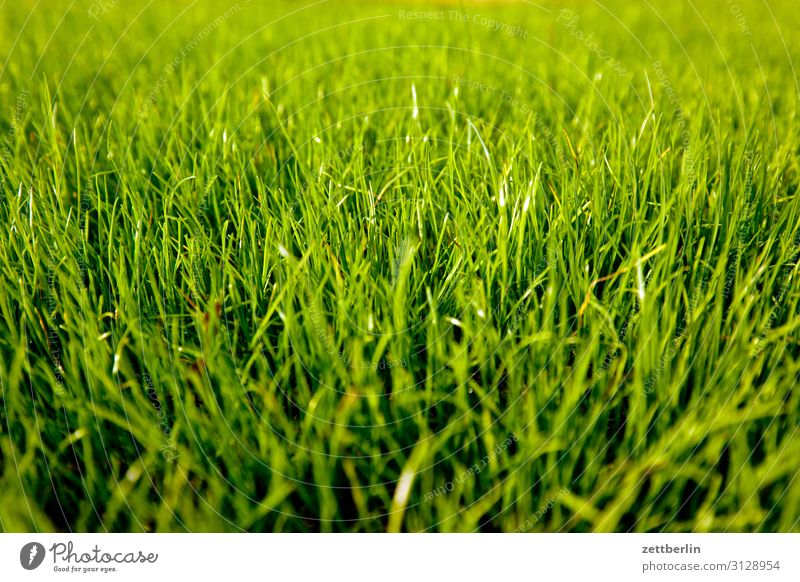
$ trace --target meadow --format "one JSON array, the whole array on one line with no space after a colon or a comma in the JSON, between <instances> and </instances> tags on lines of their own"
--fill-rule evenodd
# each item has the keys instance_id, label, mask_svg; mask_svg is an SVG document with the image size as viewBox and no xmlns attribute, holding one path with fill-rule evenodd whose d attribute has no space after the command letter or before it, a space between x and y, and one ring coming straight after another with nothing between
<instances>
[{"instance_id":1,"label":"meadow","mask_svg":"<svg viewBox=\"0 0 800 582\"><path fill-rule=\"evenodd\" d=\"M797 4L772 0L496 2L206 1L0 2L0 531L517 532L800 532L800 333L800 237Z\"/></svg>"}]
</instances>

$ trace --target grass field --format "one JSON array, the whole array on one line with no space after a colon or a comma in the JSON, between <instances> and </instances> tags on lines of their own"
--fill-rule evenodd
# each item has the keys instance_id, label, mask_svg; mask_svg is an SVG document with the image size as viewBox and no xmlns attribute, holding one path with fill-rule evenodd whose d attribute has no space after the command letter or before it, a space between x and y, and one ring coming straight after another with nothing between
<instances>
[{"instance_id":1,"label":"grass field","mask_svg":"<svg viewBox=\"0 0 800 582\"><path fill-rule=\"evenodd\" d=\"M800 50L798 4L773 0L670 2L312 2L0 2L0 65L0 531L800 531L800 314L800 134L796 56Z\"/></svg>"}]
</instances>

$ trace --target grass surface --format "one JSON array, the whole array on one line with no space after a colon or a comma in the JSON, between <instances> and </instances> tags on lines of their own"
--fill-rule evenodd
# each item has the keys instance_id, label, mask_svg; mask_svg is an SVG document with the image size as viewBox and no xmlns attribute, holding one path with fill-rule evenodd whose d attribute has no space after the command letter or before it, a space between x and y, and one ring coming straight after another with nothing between
<instances>
[{"instance_id":1,"label":"grass surface","mask_svg":"<svg viewBox=\"0 0 800 582\"><path fill-rule=\"evenodd\" d=\"M800 531L799 347L800 239L798 85L793 57L798 51L796 2L569 2L567 13L554 3L237 3L3 3L0 7L1 200L0 205L0 530L13 531Z\"/></svg>"}]
</instances>

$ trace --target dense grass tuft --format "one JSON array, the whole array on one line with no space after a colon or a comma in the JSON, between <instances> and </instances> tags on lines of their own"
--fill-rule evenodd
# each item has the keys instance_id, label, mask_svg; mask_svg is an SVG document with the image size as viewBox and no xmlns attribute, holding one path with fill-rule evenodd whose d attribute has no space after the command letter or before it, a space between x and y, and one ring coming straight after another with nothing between
<instances>
[{"instance_id":1,"label":"dense grass tuft","mask_svg":"<svg viewBox=\"0 0 800 582\"><path fill-rule=\"evenodd\" d=\"M793 3L668 3L572 3L566 13L553 3L255 3L5 3L0 9L2 179L0 261L0 531L797 531L800 527L799 273L800 237L798 86L794 65L800 25Z\"/></svg>"}]
</instances>

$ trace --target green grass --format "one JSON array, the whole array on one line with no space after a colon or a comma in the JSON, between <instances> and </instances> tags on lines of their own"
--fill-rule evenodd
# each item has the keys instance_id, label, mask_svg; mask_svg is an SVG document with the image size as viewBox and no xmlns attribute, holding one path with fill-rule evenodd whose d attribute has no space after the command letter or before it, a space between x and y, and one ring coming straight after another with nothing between
<instances>
[{"instance_id":1,"label":"green grass","mask_svg":"<svg viewBox=\"0 0 800 582\"><path fill-rule=\"evenodd\" d=\"M792 2L570 3L571 16L552 3L267 3L113 3L0 4L1 236L0 246L0 531L800 531L799 346L800 238L798 82L795 76L799 18ZM412 20L408 11L441 11L445 20ZM508 25L495 31L483 16Z\"/></svg>"}]
</instances>

